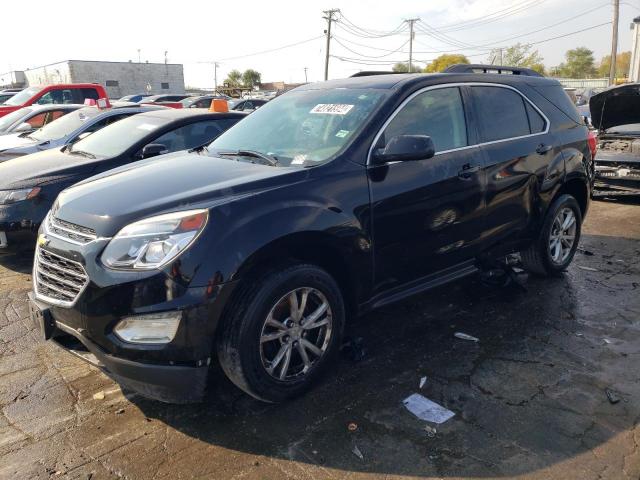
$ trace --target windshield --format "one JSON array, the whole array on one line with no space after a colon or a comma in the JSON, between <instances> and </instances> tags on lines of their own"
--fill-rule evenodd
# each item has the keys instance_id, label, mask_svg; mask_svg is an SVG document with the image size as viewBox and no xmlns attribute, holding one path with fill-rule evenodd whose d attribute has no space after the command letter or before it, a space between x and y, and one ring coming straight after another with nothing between
<instances>
[{"instance_id":1,"label":"windshield","mask_svg":"<svg viewBox=\"0 0 640 480\"><path fill-rule=\"evenodd\" d=\"M35 95L42 90L42 87L30 87L21 91L9 99L10 100L5 101L5 105L9 105L14 106L22 105L30 99Z\"/></svg>"},{"instance_id":2,"label":"windshield","mask_svg":"<svg viewBox=\"0 0 640 480\"><path fill-rule=\"evenodd\" d=\"M383 91L368 89L333 89L331 90L319 90L293 91L267 103L216 139L209 147L214 153L250 150L263 153L275 158L281 166L295 165L308 166L328 160L340 151L362 128L384 95Z\"/></svg>"},{"instance_id":3,"label":"windshield","mask_svg":"<svg viewBox=\"0 0 640 480\"><path fill-rule=\"evenodd\" d=\"M101 111L94 107L86 107L67 114L61 117L30 134L29 137L39 141L49 141L61 138L73 132L91 119L97 116Z\"/></svg>"},{"instance_id":4,"label":"windshield","mask_svg":"<svg viewBox=\"0 0 640 480\"><path fill-rule=\"evenodd\" d=\"M0 131L4 131L16 122L20 120L31 112L33 109L26 107L17 110L6 115L0 118Z\"/></svg>"},{"instance_id":5,"label":"windshield","mask_svg":"<svg viewBox=\"0 0 640 480\"><path fill-rule=\"evenodd\" d=\"M189 107L192 104L201 97L188 97L180 101L180 102L183 106L185 108Z\"/></svg>"},{"instance_id":6,"label":"windshield","mask_svg":"<svg viewBox=\"0 0 640 480\"><path fill-rule=\"evenodd\" d=\"M70 150L71 153L75 151L81 151L99 157L113 157L123 153L132 146L152 132L165 125L169 120L158 118L151 116L137 114L118 121L101 129L89 136L75 143Z\"/></svg>"}]
</instances>

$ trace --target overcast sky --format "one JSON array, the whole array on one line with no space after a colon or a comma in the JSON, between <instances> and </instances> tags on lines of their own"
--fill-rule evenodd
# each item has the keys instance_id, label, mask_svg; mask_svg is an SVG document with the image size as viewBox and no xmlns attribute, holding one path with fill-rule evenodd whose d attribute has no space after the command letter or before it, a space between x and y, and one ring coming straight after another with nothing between
<instances>
[{"instance_id":1,"label":"overcast sky","mask_svg":"<svg viewBox=\"0 0 640 480\"><path fill-rule=\"evenodd\" d=\"M329 78L344 77L360 70L389 69L382 62L408 60L407 27L391 36L371 38L371 32L392 32L407 18L419 18L414 46L415 59L426 62L438 56L440 51L468 54L473 62L486 62L490 47L535 42L548 67L562 63L565 51L581 45L593 50L597 61L611 50L611 24L552 40L546 40L612 21L611 0L444 0L437 2L410 0L376 2L361 0L293 0L268 2L249 0L237 3L185 0L174 2L112 0L97 8L75 0L34 0L27 5L10 1L2 7L3 45L0 55L0 73L48 64L68 59L117 61L138 60L138 48L142 61L163 62L165 49L170 63L184 63L186 85L204 87L213 87L213 66L202 62L219 61L218 78L220 84L230 69L252 68L262 72L262 81L304 82L306 66L309 81L323 80L325 50L323 10L339 7L344 17L335 27L331 53L341 58L373 63L369 65L331 58ZM631 43L629 25L634 17L640 15L640 0L621 0L619 51L629 50ZM305 41L298 46L252 56L247 55L292 44Z\"/></svg>"}]
</instances>

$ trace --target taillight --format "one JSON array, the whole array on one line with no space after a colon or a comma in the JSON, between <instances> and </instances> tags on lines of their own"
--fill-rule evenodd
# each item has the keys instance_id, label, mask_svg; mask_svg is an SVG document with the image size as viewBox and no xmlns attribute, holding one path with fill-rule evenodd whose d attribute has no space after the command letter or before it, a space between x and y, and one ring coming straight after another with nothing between
<instances>
[{"instance_id":1,"label":"taillight","mask_svg":"<svg viewBox=\"0 0 640 480\"><path fill-rule=\"evenodd\" d=\"M589 131L587 141L588 141L588 145L592 155L592 158L594 158L596 154L597 148L597 134L593 131Z\"/></svg>"}]
</instances>

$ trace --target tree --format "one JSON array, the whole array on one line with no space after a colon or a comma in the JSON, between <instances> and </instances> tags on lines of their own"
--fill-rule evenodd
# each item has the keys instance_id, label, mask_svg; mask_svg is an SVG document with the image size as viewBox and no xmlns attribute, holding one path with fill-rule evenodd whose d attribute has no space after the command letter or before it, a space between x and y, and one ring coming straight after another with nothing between
<instances>
[{"instance_id":1,"label":"tree","mask_svg":"<svg viewBox=\"0 0 640 480\"><path fill-rule=\"evenodd\" d=\"M623 52L616 55L616 70L615 77L624 77L628 76L630 65L631 55L631 51ZM598 75L602 77L608 77L610 72L611 56L607 55L608 56L603 57L598 68Z\"/></svg>"},{"instance_id":2,"label":"tree","mask_svg":"<svg viewBox=\"0 0 640 480\"><path fill-rule=\"evenodd\" d=\"M594 76L596 72L594 59L592 51L585 47L579 47L568 51L567 51L565 55L566 62L563 63L558 67L557 71L562 77L571 78L585 78Z\"/></svg>"},{"instance_id":3,"label":"tree","mask_svg":"<svg viewBox=\"0 0 640 480\"><path fill-rule=\"evenodd\" d=\"M242 81L245 86L253 88L255 85L260 83L261 79L261 75L258 71L251 69L246 69L242 75Z\"/></svg>"},{"instance_id":4,"label":"tree","mask_svg":"<svg viewBox=\"0 0 640 480\"><path fill-rule=\"evenodd\" d=\"M231 87L237 87L241 86L242 82L242 74L239 70L235 69L229 72L225 81L226 84Z\"/></svg>"},{"instance_id":5,"label":"tree","mask_svg":"<svg viewBox=\"0 0 640 480\"><path fill-rule=\"evenodd\" d=\"M409 66L408 62L400 62L395 64L394 64L392 68L392 71L396 73L408 73L409 71ZM421 68L418 66L414 64L412 64L412 72L420 72Z\"/></svg>"},{"instance_id":6,"label":"tree","mask_svg":"<svg viewBox=\"0 0 640 480\"><path fill-rule=\"evenodd\" d=\"M504 49L493 49L490 54L489 60L491 63L495 63L497 59L502 58L502 65L529 68L542 74L545 74L545 68L543 62L543 58L537 50L533 49L532 45L518 43Z\"/></svg>"},{"instance_id":7,"label":"tree","mask_svg":"<svg viewBox=\"0 0 640 480\"><path fill-rule=\"evenodd\" d=\"M432 73L441 72L451 65L458 64L468 64L470 63L466 56L459 54L443 54L433 60L424 70L425 73Z\"/></svg>"}]
</instances>

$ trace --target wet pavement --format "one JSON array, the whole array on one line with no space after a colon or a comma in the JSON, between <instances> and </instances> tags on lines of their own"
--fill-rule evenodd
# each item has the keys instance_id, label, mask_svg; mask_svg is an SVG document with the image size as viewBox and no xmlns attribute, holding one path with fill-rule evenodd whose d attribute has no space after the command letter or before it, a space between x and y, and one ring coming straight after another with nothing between
<instances>
[{"instance_id":1,"label":"wet pavement","mask_svg":"<svg viewBox=\"0 0 640 480\"><path fill-rule=\"evenodd\" d=\"M363 359L356 360L346 353L323 383L303 397L283 405L264 405L242 394L214 367L206 403L187 406L171 406L150 401L125 391L98 370L38 338L29 321L25 298L30 282L28 258L0 257L0 479L54 478L91 479L129 478L294 479L487 478L640 479L640 202L594 202L584 228L581 248L568 272L558 279L527 278L524 291L516 286L490 287L473 277L371 313L351 324L349 335L360 340ZM423 422L405 410L402 400L416 391L453 411L456 415L429 435ZM458 331L480 338L478 343L453 337ZM423 389L418 388L422 376L428 377Z\"/></svg>"}]
</instances>

